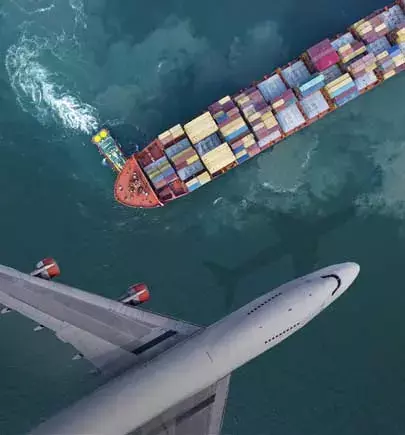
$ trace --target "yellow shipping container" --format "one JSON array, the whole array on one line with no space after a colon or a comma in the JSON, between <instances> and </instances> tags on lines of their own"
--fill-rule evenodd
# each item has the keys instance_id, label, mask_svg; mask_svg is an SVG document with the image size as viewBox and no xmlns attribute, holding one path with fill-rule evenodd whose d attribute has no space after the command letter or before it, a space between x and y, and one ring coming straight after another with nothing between
<instances>
[{"instance_id":1,"label":"yellow shipping container","mask_svg":"<svg viewBox=\"0 0 405 435\"><path fill-rule=\"evenodd\" d=\"M327 89L327 92L330 94L345 86L350 83L353 83L353 81L350 76L349 78L345 79L347 80L342 81L336 85Z\"/></svg>"},{"instance_id":2,"label":"yellow shipping container","mask_svg":"<svg viewBox=\"0 0 405 435\"><path fill-rule=\"evenodd\" d=\"M267 129L269 129L277 125L277 120L273 118L274 119L269 119L264 121L264 124Z\"/></svg>"},{"instance_id":3,"label":"yellow shipping container","mask_svg":"<svg viewBox=\"0 0 405 435\"><path fill-rule=\"evenodd\" d=\"M184 135L184 131L181 125L179 124L170 129L170 131L175 138L176 136L176 138L182 135Z\"/></svg>"},{"instance_id":4,"label":"yellow shipping container","mask_svg":"<svg viewBox=\"0 0 405 435\"><path fill-rule=\"evenodd\" d=\"M227 135L241 128L246 125L243 119L241 117L233 121L225 126L221 127L220 130L222 134Z\"/></svg>"},{"instance_id":5,"label":"yellow shipping container","mask_svg":"<svg viewBox=\"0 0 405 435\"><path fill-rule=\"evenodd\" d=\"M341 82L345 80L347 80L347 78L351 78L350 77L349 73L346 73L336 79L332 81L324 87L327 89L327 90L337 85Z\"/></svg>"},{"instance_id":6,"label":"yellow shipping container","mask_svg":"<svg viewBox=\"0 0 405 435\"><path fill-rule=\"evenodd\" d=\"M198 179L196 178L192 178L192 179L187 182L186 181L186 186L188 187L192 187L193 185L198 184Z\"/></svg>"},{"instance_id":7,"label":"yellow shipping container","mask_svg":"<svg viewBox=\"0 0 405 435\"><path fill-rule=\"evenodd\" d=\"M250 101L250 98L246 96L242 96L240 97L239 97L235 99L237 103L241 105L246 103Z\"/></svg>"},{"instance_id":8,"label":"yellow shipping container","mask_svg":"<svg viewBox=\"0 0 405 435\"><path fill-rule=\"evenodd\" d=\"M231 101L231 100L230 96L226 96L224 97L217 102L222 105L230 101Z\"/></svg>"},{"instance_id":9,"label":"yellow shipping container","mask_svg":"<svg viewBox=\"0 0 405 435\"><path fill-rule=\"evenodd\" d=\"M383 30L386 30L387 28L385 24L383 22L382 24L376 27L375 26L375 30L374 28L375 32L379 32Z\"/></svg>"},{"instance_id":10,"label":"yellow shipping container","mask_svg":"<svg viewBox=\"0 0 405 435\"><path fill-rule=\"evenodd\" d=\"M246 155L247 155L247 151L245 149L241 151L236 154L236 158L238 159Z\"/></svg>"},{"instance_id":11,"label":"yellow shipping container","mask_svg":"<svg viewBox=\"0 0 405 435\"><path fill-rule=\"evenodd\" d=\"M390 71L389 73L384 74L384 76L383 76L385 80L389 79L390 78L396 74L397 73L393 70L394 71Z\"/></svg>"},{"instance_id":12,"label":"yellow shipping container","mask_svg":"<svg viewBox=\"0 0 405 435\"><path fill-rule=\"evenodd\" d=\"M273 108L277 108L280 107L285 104L285 103L284 99L282 99L273 104L272 105Z\"/></svg>"},{"instance_id":13,"label":"yellow shipping container","mask_svg":"<svg viewBox=\"0 0 405 435\"><path fill-rule=\"evenodd\" d=\"M274 114L270 111L267 112L262 115L262 120L273 119L275 119Z\"/></svg>"},{"instance_id":14,"label":"yellow shipping container","mask_svg":"<svg viewBox=\"0 0 405 435\"><path fill-rule=\"evenodd\" d=\"M352 48L350 43L346 44L342 46L338 49L338 52L341 54L348 50L350 50Z\"/></svg>"},{"instance_id":15,"label":"yellow shipping container","mask_svg":"<svg viewBox=\"0 0 405 435\"><path fill-rule=\"evenodd\" d=\"M199 158L197 154L193 156L186 160L187 164L190 165L193 163L194 163L199 160Z\"/></svg>"},{"instance_id":16,"label":"yellow shipping container","mask_svg":"<svg viewBox=\"0 0 405 435\"><path fill-rule=\"evenodd\" d=\"M400 59L402 60L395 60L394 63L396 67L402 66L405 62L405 59Z\"/></svg>"},{"instance_id":17,"label":"yellow shipping container","mask_svg":"<svg viewBox=\"0 0 405 435\"><path fill-rule=\"evenodd\" d=\"M219 171L230 164L236 161L235 155L233 153L231 149L226 142L221 145L215 149L210 151L202 157L204 163L210 173L213 174Z\"/></svg>"},{"instance_id":18,"label":"yellow shipping container","mask_svg":"<svg viewBox=\"0 0 405 435\"><path fill-rule=\"evenodd\" d=\"M208 183L210 180L211 182L211 178L208 172L206 171L205 171L197 177L197 178L201 185Z\"/></svg>"},{"instance_id":19,"label":"yellow shipping container","mask_svg":"<svg viewBox=\"0 0 405 435\"><path fill-rule=\"evenodd\" d=\"M185 130L192 143L195 144L206 138L214 133L218 131L218 127L214 120L209 112L205 112L204 114L196 118L190 122L184 125Z\"/></svg>"},{"instance_id":20,"label":"yellow shipping container","mask_svg":"<svg viewBox=\"0 0 405 435\"><path fill-rule=\"evenodd\" d=\"M252 122L257 121L255 120L260 119L261 116L260 113L257 112L249 116L249 121Z\"/></svg>"},{"instance_id":21,"label":"yellow shipping container","mask_svg":"<svg viewBox=\"0 0 405 435\"><path fill-rule=\"evenodd\" d=\"M160 134L158 137L159 140L163 140L163 141L170 136L171 136L171 134L169 130L167 131L166 131Z\"/></svg>"},{"instance_id":22,"label":"yellow shipping container","mask_svg":"<svg viewBox=\"0 0 405 435\"><path fill-rule=\"evenodd\" d=\"M247 148L255 144L255 140L253 135L251 134L250 134L244 138L243 141L246 148Z\"/></svg>"},{"instance_id":23,"label":"yellow shipping container","mask_svg":"<svg viewBox=\"0 0 405 435\"><path fill-rule=\"evenodd\" d=\"M356 28L360 25L365 22L365 19L364 18L358 21L351 26L354 28Z\"/></svg>"},{"instance_id":24,"label":"yellow shipping container","mask_svg":"<svg viewBox=\"0 0 405 435\"><path fill-rule=\"evenodd\" d=\"M405 42L405 34L401 35L400 34L397 38L396 42L398 43L402 43Z\"/></svg>"},{"instance_id":25,"label":"yellow shipping container","mask_svg":"<svg viewBox=\"0 0 405 435\"><path fill-rule=\"evenodd\" d=\"M389 55L388 51L384 51L380 53L376 56L377 61L378 60L381 60L388 56L389 56Z\"/></svg>"}]
</instances>

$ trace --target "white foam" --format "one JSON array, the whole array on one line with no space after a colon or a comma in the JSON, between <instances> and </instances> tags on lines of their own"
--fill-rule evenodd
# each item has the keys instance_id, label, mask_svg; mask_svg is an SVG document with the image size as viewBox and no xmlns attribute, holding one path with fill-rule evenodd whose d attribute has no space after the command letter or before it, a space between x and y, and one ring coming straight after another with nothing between
<instances>
[{"instance_id":1,"label":"white foam","mask_svg":"<svg viewBox=\"0 0 405 435\"><path fill-rule=\"evenodd\" d=\"M18 42L9 48L6 55L6 67L11 85L17 96L18 101L23 110L34 114L40 122L45 124L51 119L61 123L65 128L80 131L90 135L98 126L98 118L96 109L90 105L82 102L78 96L72 95L58 84L58 75L51 72L40 62L40 58L44 54L56 51L56 47L60 41L32 36L28 36L24 33Z\"/></svg>"},{"instance_id":2,"label":"white foam","mask_svg":"<svg viewBox=\"0 0 405 435\"><path fill-rule=\"evenodd\" d=\"M11 0L11 3L15 5L19 10L28 15L32 15L40 13L45 13L50 11L55 7L55 3L49 2L49 0L30 0L25 4L27 5L22 6L18 0Z\"/></svg>"}]
</instances>

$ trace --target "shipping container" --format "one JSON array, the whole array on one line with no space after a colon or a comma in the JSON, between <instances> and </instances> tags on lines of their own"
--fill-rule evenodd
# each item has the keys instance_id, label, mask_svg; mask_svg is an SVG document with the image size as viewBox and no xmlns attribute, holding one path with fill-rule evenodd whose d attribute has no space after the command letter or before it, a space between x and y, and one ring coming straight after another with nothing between
<instances>
[{"instance_id":1,"label":"shipping container","mask_svg":"<svg viewBox=\"0 0 405 435\"><path fill-rule=\"evenodd\" d=\"M283 77L286 82L291 88L300 86L303 83L310 79L311 75L307 67L302 60L300 60L295 62L281 71Z\"/></svg>"},{"instance_id":2,"label":"shipping container","mask_svg":"<svg viewBox=\"0 0 405 435\"><path fill-rule=\"evenodd\" d=\"M276 117L284 133L288 133L305 124L305 120L302 114L296 104L295 104L288 107L279 113L276 114Z\"/></svg>"},{"instance_id":3,"label":"shipping container","mask_svg":"<svg viewBox=\"0 0 405 435\"><path fill-rule=\"evenodd\" d=\"M300 100L301 106L307 118L311 120L312 119L323 114L329 110L329 106L326 100L320 91L318 91Z\"/></svg>"},{"instance_id":4,"label":"shipping container","mask_svg":"<svg viewBox=\"0 0 405 435\"><path fill-rule=\"evenodd\" d=\"M356 79L355 78L355 83L358 90L362 91L368 87L378 82L378 79L374 72L371 71L366 73L360 77Z\"/></svg>"},{"instance_id":5,"label":"shipping container","mask_svg":"<svg viewBox=\"0 0 405 435\"><path fill-rule=\"evenodd\" d=\"M274 75L260 83L257 86L262 95L267 103L269 103L278 97L287 90L287 88L280 76L278 74L274 74Z\"/></svg>"},{"instance_id":6,"label":"shipping container","mask_svg":"<svg viewBox=\"0 0 405 435\"><path fill-rule=\"evenodd\" d=\"M195 144L194 146L200 156L202 156L219 146L222 142L217 133L215 133Z\"/></svg>"},{"instance_id":7,"label":"shipping container","mask_svg":"<svg viewBox=\"0 0 405 435\"><path fill-rule=\"evenodd\" d=\"M389 8L388 9L388 10L381 13L381 16L385 24L391 32L392 29L393 30L400 25L404 23L405 23L405 16L403 11L399 5L395 5Z\"/></svg>"},{"instance_id":8,"label":"shipping container","mask_svg":"<svg viewBox=\"0 0 405 435\"><path fill-rule=\"evenodd\" d=\"M377 56L379 54L384 51L389 49L391 46L388 40L384 35L383 37L379 38L373 42L367 45L367 50Z\"/></svg>"},{"instance_id":9,"label":"shipping container","mask_svg":"<svg viewBox=\"0 0 405 435\"><path fill-rule=\"evenodd\" d=\"M202 159L207 169L211 175L213 175L219 172L237 160L231 149L227 143L223 143L218 147L210 151L202 156Z\"/></svg>"},{"instance_id":10,"label":"shipping container","mask_svg":"<svg viewBox=\"0 0 405 435\"><path fill-rule=\"evenodd\" d=\"M166 155L170 158L172 158L188 148L190 148L191 144L188 138L184 138L175 144L165 149L165 151Z\"/></svg>"},{"instance_id":11,"label":"shipping container","mask_svg":"<svg viewBox=\"0 0 405 435\"><path fill-rule=\"evenodd\" d=\"M184 125L184 129L192 143L195 144L206 138L214 133L218 131L218 127L214 120L212 116L209 112L205 112L204 114L196 118L190 122Z\"/></svg>"},{"instance_id":12,"label":"shipping container","mask_svg":"<svg viewBox=\"0 0 405 435\"><path fill-rule=\"evenodd\" d=\"M204 166L200 160L199 160L184 168L177 171L179 178L183 181L187 180L196 174L199 173L204 170Z\"/></svg>"},{"instance_id":13,"label":"shipping container","mask_svg":"<svg viewBox=\"0 0 405 435\"><path fill-rule=\"evenodd\" d=\"M164 132L158 136L158 138L161 143L165 148L178 141L185 136L185 132L180 124L177 125Z\"/></svg>"},{"instance_id":14,"label":"shipping container","mask_svg":"<svg viewBox=\"0 0 405 435\"><path fill-rule=\"evenodd\" d=\"M339 77L343 74L339 66L338 65L334 65L329 68L323 71L322 74L324 76L325 84L328 84L333 81Z\"/></svg>"}]
</instances>

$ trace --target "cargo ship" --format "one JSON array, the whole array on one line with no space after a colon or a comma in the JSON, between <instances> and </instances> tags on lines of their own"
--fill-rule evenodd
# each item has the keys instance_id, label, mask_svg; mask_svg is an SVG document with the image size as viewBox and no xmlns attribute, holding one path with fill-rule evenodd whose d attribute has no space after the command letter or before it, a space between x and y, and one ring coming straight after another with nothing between
<instances>
[{"instance_id":1,"label":"cargo ship","mask_svg":"<svg viewBox=\"0 0 405 435\"><path fill-rule=\"evenodd\" d=\"M232 96L225 96L209 106L208 110L184 125L178 124L162 133L142 150L130 156L125 156L120 145L105 128L98 132L92 139L104 159L117 173L114 189L115 200L126 206L144 208L161 207L196 190L216 178L264 151L273 147L281 141L405 70L405 0L398 0L393 4L387 6L356 22L343 33L324 40L308 49L299 57Z\"/></svg>"}]
</instances>

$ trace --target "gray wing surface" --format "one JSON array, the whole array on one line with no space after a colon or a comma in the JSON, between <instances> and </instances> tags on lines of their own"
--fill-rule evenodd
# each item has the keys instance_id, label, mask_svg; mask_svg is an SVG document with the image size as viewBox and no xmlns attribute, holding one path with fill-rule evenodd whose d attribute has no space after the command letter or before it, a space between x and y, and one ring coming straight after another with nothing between
<instances>
[{"instance_id":1,"label":"gray wing surface","mask_svg":"<svg viewBox=\"0 0 405 435\"><path fill-rule=\"evenodd\" d=\"M171 408L152 420L142 427L129 434L131 435L219 435L221 428L229 388L230 374L217 383L175 406Z\"/></svg>"},{"instance_id":2,"label":"gray wing surface","mask_svg":"<svg viewBox=\"0 0 405 435\"><path fill-rule=\"evenodd\" d=\"M80 354L101 371L110 374L115 374L133 365L144 363L158 354L195 333L201 327L143 310L126 306L122 303L61 284L40 279L0 265L0 304L29 318L41 325L55 332L59 339L74 346Z\"/></svg>"}]
</instances>

